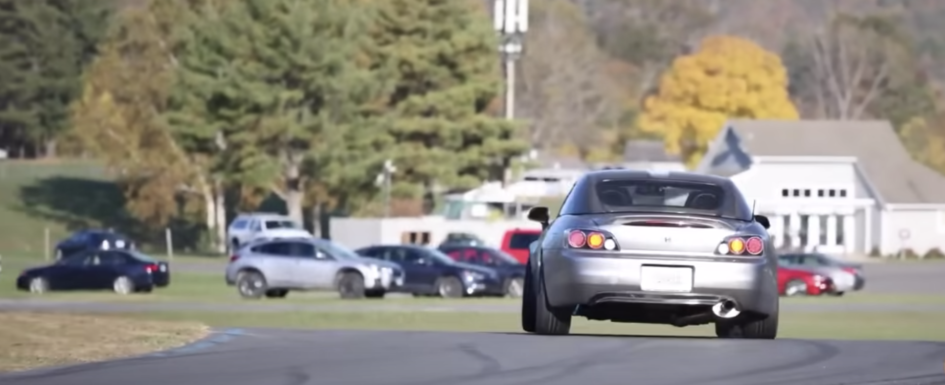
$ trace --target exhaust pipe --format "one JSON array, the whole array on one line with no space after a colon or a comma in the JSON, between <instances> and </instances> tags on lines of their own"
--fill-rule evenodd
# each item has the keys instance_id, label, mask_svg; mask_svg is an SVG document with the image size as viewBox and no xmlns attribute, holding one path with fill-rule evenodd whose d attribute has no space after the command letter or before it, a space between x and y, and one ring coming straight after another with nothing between
<instances>
[{"instance_id":1,"label":"exhaust pipe","mask_svg":"<svg viewBox=\"0 0 945 385\"><path fill-rule=\"evenodd\" d=\"M737 317L741 313L737 306L735 302L731 300L726 300L716 304L712 307L712 311L715 316L719 318L725 319L729 319Z\"/></svg>"}]
</instances>

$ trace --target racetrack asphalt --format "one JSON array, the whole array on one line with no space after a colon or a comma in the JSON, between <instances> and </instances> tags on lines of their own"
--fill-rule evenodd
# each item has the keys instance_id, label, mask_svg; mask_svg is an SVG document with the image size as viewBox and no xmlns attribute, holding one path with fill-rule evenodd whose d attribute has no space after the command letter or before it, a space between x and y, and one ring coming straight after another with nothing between
<instances>
[{"instance_id":1,"label":"racetrack asphalt","mask_svg":"<svg viewBox=\"0 0 945 385\"><path fill-rule=\"evenodd\" d=\"M635 337L621 336L537 336L521 334L366 331L308 331L249 329L223 343L122 360L0 376L0 384L13 385L133 384L138 385L303 385L307 384L386 385L504 385L517 384L570 385L577 383L598 385L625 384L671 385L676 384L724 385L945 384L945 344L928 342L772 340L724 340L712 338Z\"/></svg>"}]
</instances>

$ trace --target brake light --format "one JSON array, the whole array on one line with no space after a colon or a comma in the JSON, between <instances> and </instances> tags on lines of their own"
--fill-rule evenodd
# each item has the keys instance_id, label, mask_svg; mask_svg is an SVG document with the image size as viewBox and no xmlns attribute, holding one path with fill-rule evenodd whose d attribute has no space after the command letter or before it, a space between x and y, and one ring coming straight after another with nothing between
<instances>
[{"instance_id":1,"label":"brake light","mask_svg":"<svg viewBox=\"0 0 945 385\"><path fill-rule=\"evenodd\" d=\"M754 255L759 255L763 253L764 249L764 243L762 239L758 237L750 237L746 242L746 250L749 254Z\"/></svg>"},{"instance_id":2,"label":"brake light","mask_svg":"<svg viewBox=\"0 0 945 385\"><path fill-rule=\"evenodd\" d=\"M572 248L581 248L585 246L587 237L586 237L585 233L579 230L575 230L570 232L568 236L568 245Z\"/></svg>"},{"instance_id":3,"label":"brake light","mask_svg":"<svg viewBox=\"0 0 945 385\"><path fill-rule=\"evenodd\" d=\"M617 246L616 242L611 235L605 233L600 231L572 230L568 232L567 241L567 247L574 249L585 249L598 250L602 249L609 250L616 250Z\"/></svg>"},{"instance_id":4,"label":"brake light","mask_svg":"<svg viewBox=\"0 0 945 385\"><path fill-rule=\"evenodd\" d=\"M231 263L237 261L239 258L239 256L235 254L233 255L231 255L229 261Z\"/></svg>"},{"instance_id":5,"label":"brake light","mask_svg":"<svg viewBox=\"0 0 945 385\"><path fill-rule=\"evenodd\" d=\"M159 266L154 264L152 264L146 266L146 271L149 273L153 273L159 270Z\"/></svg>"}]
</instances>

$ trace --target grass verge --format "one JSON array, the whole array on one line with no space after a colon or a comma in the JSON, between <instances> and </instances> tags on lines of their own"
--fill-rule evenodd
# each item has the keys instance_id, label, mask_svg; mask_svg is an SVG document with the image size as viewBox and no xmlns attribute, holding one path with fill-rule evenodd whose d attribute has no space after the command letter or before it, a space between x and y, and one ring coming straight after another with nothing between
<instances>
[{"instance_id":1,"label":"grass verge","mask_svg":"<svg viewBox=\"0 0 945 385\"><path fill-rule=\"evenodd\" d=\"M328 313L306 312L260 313L165 312L131 315L138 318L198 322L217 327L248 327L326 329L400 330L427 331L506 332L520 332L518 315L513 313L411 313L407 312L357 313ZM945 312L939 313L833 313L827 314L805 313L781 313L779 338L945 341ZM715 335L712 326L700 326L680 328L655 325L625 324L586 320L575 316L572 326L572 334L586 334L705 336Z\"/></svg>"},{"instance_id":2,"label":"grass verge","mask_svg":"<svg viewBox=\"0 0 945 385\"><path fill-rule=\"evenodd\" d=\"M139 319L106 315L85 315L58 313L0 312L0 372L24 370L39 367L99 361L142 354L167 349L189 343L205 336L209 329L198 321L182 319L177 320Z\"/></svg>"}]
</instances>

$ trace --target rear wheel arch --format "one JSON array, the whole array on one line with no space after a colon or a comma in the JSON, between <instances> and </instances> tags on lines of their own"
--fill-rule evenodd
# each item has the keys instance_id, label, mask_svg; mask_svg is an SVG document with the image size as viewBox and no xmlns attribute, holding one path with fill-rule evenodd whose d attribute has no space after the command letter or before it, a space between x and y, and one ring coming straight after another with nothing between
<instances>
[{"instance_id":1,"label":"rear wheel arch","mask_svg":"<svg viewBox=\"0 0 945 385\"><path fill-rule=\"evenodd\" d=\"M236 279L238 280L244 275L250 273L254 273L259 275L265 278L265 274L259 269L255 267L243 267L238 270L238 271L236 275Z\"/></svg>"},{"instance_id":2,"label":"rear wheel arch","mask_svg":"<svg viewBox=\"0 0 945 385\"><path fill-rule=\"evenodd\" d=\"M341 268L335 273L334 282L333 286L337 286L341 279L343 277L347 274L355 274L359 275L363 280L365 276L358 268L350 267L345 267Z\"/></svg>"}]
</instances>

